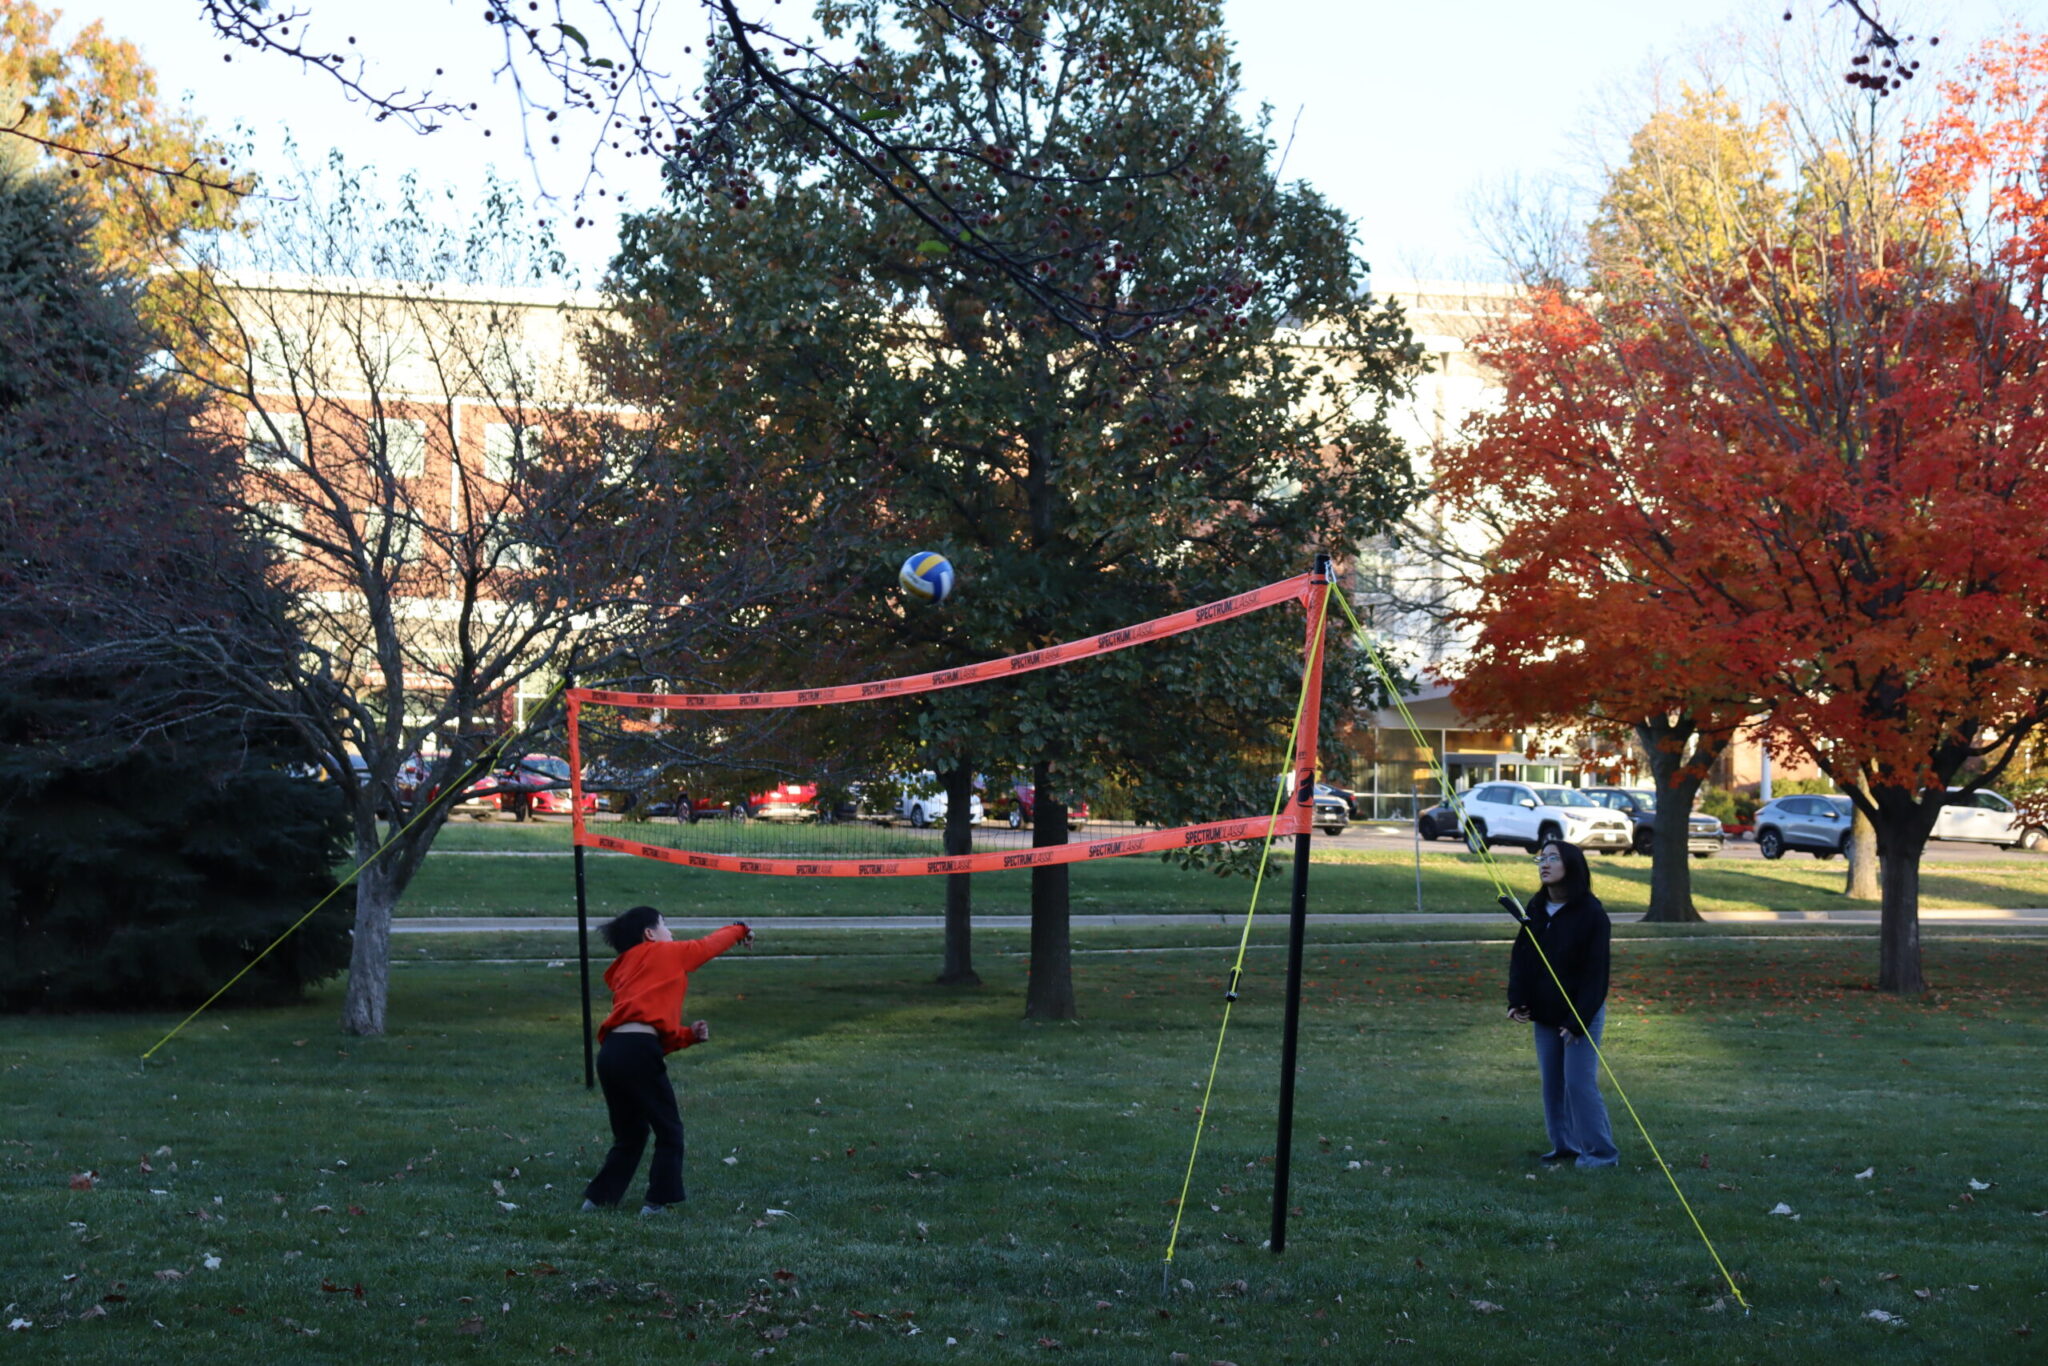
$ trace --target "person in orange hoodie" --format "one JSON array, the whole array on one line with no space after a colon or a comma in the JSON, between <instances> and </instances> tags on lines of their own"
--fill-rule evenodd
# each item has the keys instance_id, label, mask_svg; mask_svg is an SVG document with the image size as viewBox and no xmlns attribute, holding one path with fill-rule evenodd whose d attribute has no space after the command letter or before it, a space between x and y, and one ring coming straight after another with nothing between
<instances>
[{"instance_id":1,"label":"person in orange hoodie","mask_svg":"<svg viewBox=\"0 0 2048 1366\"><path fill-rule=\"evenodd\" d=\"M709 1040L709 1026L701 1020L686 1028L680 1021L690 973L736 944L751 942L753 932L741 921L698 939L678 942L656 909L638 905L603 925L600 932L618 955L603 976L614 997L614 1007L596 1032L600 1045L595 1067L608 1107L614 1142L599 1170L585 1189L584 1211L617 1206L635 1175L650 1129L656 1138L642 1215L655 1215L683 1199L684 1129L664 1061L666 1054Z\"/></svg>"}]
</instances>

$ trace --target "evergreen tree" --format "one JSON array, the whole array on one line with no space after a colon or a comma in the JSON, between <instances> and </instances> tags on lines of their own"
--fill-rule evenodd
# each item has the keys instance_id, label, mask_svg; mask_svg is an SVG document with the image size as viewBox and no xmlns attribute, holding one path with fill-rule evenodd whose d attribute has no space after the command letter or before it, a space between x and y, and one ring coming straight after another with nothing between
<instances>
[{"instance_id":1,"label":"evergreen tree","mask_svg":"<svg viewBox=\"0 0 2048 1366\"><path fill-rule=\"evenodd\" d=\"M236 474L231 454L195 435L193 402L153 364L154 344L135 316L136 287L92 257L90 215L51 178L0 175L0 794L0 1010L168 1006L202 1000L334 886L341 809L332 789L287 772L286 735L227 704L200 661L180 655L180 624L205 625L213 639L232 638L234 625L275 606L262 591L263 552L221 508L221 491ZM276 997L332 973L346 959L346 907L339 899L247 978L236 999ZM144 647L108 624L142 613L166 628Z\"/></svg>"},{"instance_id":2,"label":"evergreen tree","mask_svg":"<svg viewBox=\"0 0 2048 1366\"><path fill-rule=\"evenodd\" d=\"M1045 286L1134 317L1184 298L1115 351L1085 343L1014 279L928 229L808 124L764 108L735 131L737 175L714 188L679 179L666 207L631 222L611 282L633 330L604 356L617 387L662 416L677 447L720 452L730 482L785 492L793 519L859 489L870 514L829 551L866 592L791 649L791 659L847 658L936 667L1023 651L1181 609L1303 571L1316 550L1343 553L1398 512L1410 493L1408 463L1384 421L1418 359L1398 312L1370 298L1346 218L1305 185L1279 185L1267 132L1236 113L1237 80L1217 6L1176 0L1060 1L1001 34L979 21L980 4L823 3L820 24L853 52L882 99L875 116L916 121L934 152L906 153L900 174L972 203L1031 249ZM1299 685L1300 619L1275 612L1166 646L1024 677L1000 698L981 688L932 695L915 718L915 739L960 797L972 773L1029 773L1040 790L1036 843L1064 843L1066 799L1129 783L1139 819L1169 821L1268 807ZM1071 1017L1065 867L1034 869L1030 1016ZM947 553L963 586L943 611L903 611L891 587L896 564L915 547ZM1330 698L1348 702L1344 668L1334 667ZM713 53L713 82L738 58Z\"/></svg>"}]
</instances>

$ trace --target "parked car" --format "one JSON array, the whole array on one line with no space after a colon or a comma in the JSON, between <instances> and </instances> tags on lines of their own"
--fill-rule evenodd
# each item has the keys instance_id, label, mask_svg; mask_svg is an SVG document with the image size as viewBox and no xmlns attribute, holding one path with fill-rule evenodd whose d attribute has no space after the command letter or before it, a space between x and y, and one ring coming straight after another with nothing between
<instances>
[{"instance_id":1,"label":"parked car","mask_svg":"<svg viewBox=\"0 0 2048 1366\"><path fill-rule=\"evenodd\" d=\"M1449 801L1436 803L1424 809L1417 814L1417 829L1422 839L1432 841L1442 838L1462 838L1458 811Z\"/></svg>"},{"instance_id":2,"label":"parked car","mask_svg":"<svg viewBox=\"0 0 2048 1366\"><path fill-rule=\"evenodd\" d=\"M1314 825L1326 835L1334 836L1343 833L1350 821L1351 804L1326 784L1316 783L1314 795ZM1292 773L1281 775L1278 781L1283 791L1292 794L1293 778Z\"/></svg>"},{"instance_id":3,"label":"parked car","mask_svg":"<svg viewBox=\"0 0 2048 1366\"><path fill-rule=\"evenodd\" d=\"M464 793L456 808L483 820L495 812L507 812L522 822L537 814L567 815L572 813L575 797L569 786L572 771L564 758L543 754L528 754L499 768L473 784ZM586 792L581 805L586 814L595 810L595 798Z\"/></svg>"},{"instance_id":4,"label":"parked car","mask_svg":"<svg viewBox=\"0 0 2048 1366\"><path fill-rule=\"evenodd\" d=\"M1990 790L1979 790L1959 800L1953 799L1938 814L1930 838L1989 843L2008 849L2038 849L2048 844L2048 831L2039 826L2025 824L2011 801Z\"/></svg>"},{"instance_id":5,"label":"parked car","mask_svg":"<svg viewBox=\"0 0 2048 1366\"><path fill-rule=\"evenodd\" d=\"M1632 847L1635 853L1649 855L1652 849L1656 816L1657 794L1654 790L1614 787L1590 787L1582 790L1589 799L1629 817L1633 823ZM1695 810L1689 812L1687 824L1687 850L1694 858L1703 859L1722 851L1725 835L1721 823L1713 817Z\"/></svg>"},{"instance_id":6,"label":"parked car","mask_svg":"<svg viewBox=\"0 0 2048 1366\"><path fill-rule=\"evenodd\" d=\"M591 797L596 811L639 816L667 814L673 809L672 802L659 812L652 808L661 804L655 794L659 786L661 771L657 765L631 765L600 759L586 765L583 788Z\"/></svg>"},{"instance_id":7,"label":"parked car","mask_svg":"<svg viewBox=\"0 0 2048 1366\"><path fill-rule=\"evenodd\" d=\"M1019 779L1011 782L988 803L992 815L1007 822L1011 829L1022 829L1034 824L1036 786L1027 780ZM1078 830L1084 827L1090 818L1089 806L1085 799L1077 798L1068 804L1067 823L1070 829Z\"/></svg>"},{"instance_id":8,"label":"parked car","mask_svg":"<svg viewBox=\"0 0 2048 1366\"><path fill-rule=\"evenodd\" d=\"M1360 793L1335 784L1319 784L1319 789L1326 788L1329 793L1338 797L1346 802L1350 820L1355 821L1363 819L1366 813L1363 809L1364 801Z\"/></svg>"},{"instance_id":9,"label":"parked car","mask_svg":"<svg viewBox=\"0 0 2048 1366\"><path fill-rule=\"evenodd\" d=\"M1633 847L1632 821L1591 800L1579 790L1563 786L1514 782L1493 782L1475 788L1462 799L1475 835L1486 844L1519 844L1535 850L1545 839L1561 838L1587 849L1606 852L1621 852Z\"/></svg>"},{"instance_id":10,"label":"parked car","mask_svg":"<svg viewBox=\"0 0 2048 1366\"><path fill-rule=\"evenodd\" d=\"M911 774L894 776L866 787L861 798L860 815L885 826L901 819L916 828L927 828L945 822L950 805L946 791L935 773L929 770ZM985 812L981 794L975 793L970 801L969 824L976 825L983 823Z\"/></svg>"},{"instance_id":11,"label":"parked car","mask_svg":"<svg viewBox=\"0 0 2048 1366\"><path fill-rule=\"evenodd\" d=\"M816 821L819 815L817 804L817 786L813 783L783 783L761 792L748 795L744 800L743 811L748 818L779 823L800 823Z\"/></svg>"},{"instance_id":12,"label":"parked car","mask_svg":"<svg viewBox=\"0 0 2048 1366\"><path fill-rule=\"evenodd\" d=\"M1774 799L1757 808L1753 822L1758 849L1765 859L1780 859L1786 851L1805 851L1824 861L1846 851L1850 835L1852 811L1850 800L1843 796L1798 794Z\"/></svg>"}]
</instances>

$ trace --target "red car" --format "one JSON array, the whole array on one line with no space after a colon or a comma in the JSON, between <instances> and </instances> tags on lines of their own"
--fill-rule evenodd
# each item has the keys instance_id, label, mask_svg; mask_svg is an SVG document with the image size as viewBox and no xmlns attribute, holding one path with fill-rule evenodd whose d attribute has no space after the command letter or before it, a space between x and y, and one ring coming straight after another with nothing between
<instances>
[{"instance_id":1,"label":"red car","mask_svg":"<svg viewBox=\"0 0 2048 1366\"><path fill-rule=\"evenodd\" d=\"M682 806L684 798L678 798L678 819L693 821L717 817L735 817L785 823L802 823L818 820L817 787L815 783L783 783L762 792L750 794L737 803L721 801L710 797L687 797L687 809Z\"/></svg>"},{"instance_id":2,"label":"red car","mask_svg":"<svg viewBox=\"0 0 2048 1366\"><path fill-rule=\"evenodd\" d=\"M566 760L556 756L531 753L479 780L464 793L462 803L479 819L487 818L491 811L508 811L519 821L534 814L571 815L574 796L569 786L572 772ZM595 796L585 793L581 807L586 816L595 810Z\"/></svg>"},{"instance_id":3,"label":"red car","mask_svg":"<svg viewBox=\"0 0 2048 1366\"><path fill-rule=\"evenodd\" d=\"M1024 828L1033 824L1036 792L1035 785L1025 781L1019 781L1012 784L1007 792L998 795L994 804L1012 829ZM1083 828L1091 816L1086 799L1076 799L1068 807L1067 819L1070 830Z\"/></svg>"}]
</instances>

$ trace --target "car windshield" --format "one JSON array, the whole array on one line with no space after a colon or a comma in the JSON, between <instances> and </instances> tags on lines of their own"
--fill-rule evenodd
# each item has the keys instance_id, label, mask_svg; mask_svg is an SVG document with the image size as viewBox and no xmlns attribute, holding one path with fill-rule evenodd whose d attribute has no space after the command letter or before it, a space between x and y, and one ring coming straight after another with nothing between
<instances>
[{"instance_id":1,"label":"car windshield","mask_svg":"<svg viewBox=\"0 0 2048 1366\"><path fill-rule=\"evenodd\" d=\"M530 757L522 761L521 766L528 770L544 774L557 779L566 780L570 777L569 767L566 761L560 758L542 757Z\"/></svg>"},{"instance_id":2,"label":"car windshield","mask_svg":"<svg viewBox=\"0 0 2048 1366\"><path fill-rule=\"evenodd\" d=\"M1549 806L1564 807L1589 807L1597 805L1583 794L1574 789L1560 787L1540 787L1533 789L1539 802Z\"/></svg>"}]
</instances>

